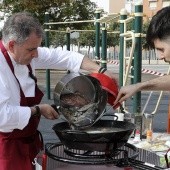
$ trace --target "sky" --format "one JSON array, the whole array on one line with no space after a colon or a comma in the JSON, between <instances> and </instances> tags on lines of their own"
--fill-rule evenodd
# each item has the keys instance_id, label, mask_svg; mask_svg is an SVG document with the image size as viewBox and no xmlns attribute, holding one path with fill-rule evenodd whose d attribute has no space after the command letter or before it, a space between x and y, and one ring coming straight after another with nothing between
<instances>
[{"instance_id":1,"label":"sky","mask_svg":"<svg viewBox=\"0 0 170 170\"><path fill-rule=\"evenodd\" d=\"M103 8L105 10L103 11L109 12L109 0L91 0L91 1L96 3L99 8Z\"/></svg>"}]
</instances>

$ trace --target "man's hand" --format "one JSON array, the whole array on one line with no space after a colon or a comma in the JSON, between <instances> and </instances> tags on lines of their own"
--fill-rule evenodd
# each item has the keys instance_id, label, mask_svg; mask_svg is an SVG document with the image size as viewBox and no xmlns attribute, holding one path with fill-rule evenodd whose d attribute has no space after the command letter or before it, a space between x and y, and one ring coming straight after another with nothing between
<instances>
[{"instance_id":1,"label":"man's hand","mask_svg":"<svg viewBox=\"0 0 170 170\"><path fill-rule=\"evenodd\" d=\"M45 104L39 104L41 105L37 105L39 106L41 115L42 115L47 119L53 120L59 118L59 115L51 105ZM36 107L30 107L31 109L31 114L34 115L36 111L35 108Z\"/></svg>"},{"instance_id":2,"label":"man's hand","mask_svg":"<svg viewBox=\"0 0 170 170\"><path fill-rule=\"evenodd\" d=\"M137 92L138 92L139 89L137 84L132 84L134 85L129 85L121 87L121 88L116 99L114 103L120 102L121 103L127 99L131 97Z\"/></svg>"}]
</instances>

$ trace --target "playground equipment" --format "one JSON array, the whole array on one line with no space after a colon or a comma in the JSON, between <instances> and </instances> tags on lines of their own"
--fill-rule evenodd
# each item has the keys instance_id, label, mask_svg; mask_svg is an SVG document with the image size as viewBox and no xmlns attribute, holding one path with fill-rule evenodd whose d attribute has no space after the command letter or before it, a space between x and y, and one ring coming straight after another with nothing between
<instances>
[{"instance_id":1,"label":"playground equipment","mask_svg":"<svg viewBox=\"0 0 170 170\"><path fill-rule=\"evenodd\" d=\"M129 16L127 10L123 9L118 13L109 14L104 17L100 17L102 10L98 8L95 12L95 20L77 21L63 22L59 22L49 23L49 16L47 12L45 15L45 21L44 25L45 25L46 38L45 43L48 48L49 44L49 31L58 31L56 30L50 30L48 25L57 24L79 23L88 22L95 22L95 30L72 30L69 28L66 29L67 41L67 50L70 50L70 34L74 31L95 31L95 56L100 57L100 44L99 46L100 38L100 32L102 35L102 53L100 62L101 66L107 68L107 41L106 43L107 37L107 24L110 22L120 22L120 48L119 61L120 59L119 66L119 82L120 86L126 85L129 77L132 84L135 83L141 82L142 59L142 38L146 35L142 34L143 12L143 7L142 3L135 3L135 11L133 15ZM141 113L141 92L139 92L134 95L133 100L133 113ZM50 70L47 70L46 74L47 86L47 98L50 99ZM132 41L132 45L130 53L130 56L127 56L126 51L126 47L127 41ZM155 109L153 113L155 113L158 109L163 92L161 92ZM132 30L127 30L127 23L132 22Z\"/></svg>"},{"instance_id":2,"label":"playground equipment","mask_svg":"<svg viewBox=\"0 0 170 170\"><path fill-rule=\"evenodd\" d=\"M125 9L121 10L120 31L120 54L119 58L120 62L120 70L119 74L120 86L122 86L126 85L128 77L132 78L131 79L131 83L134 83L141 82L141 69L142 61L141 63L142 53L142 37L146 36L142 33L143 12L143 8L142 3L136 3L135 6L135 11L132 17L127 18L127 12ZM141 112L141 92L139 92L134 95L133 100L133 111L134 113ZM126 55L126 44L130 39L132 42L132 46L131 51L129 56ZM126 24L131 21L132 21L133 26L133 30L129 31L127 31L127 29ZM129 77L130 67L133 66L135 70L131 70L131 74Z\"/></svg>"},{"instance_id":3,"label":"playground equipment","mask_svg":"<svg viewBox=\"0 0 170 170\"><path fill-rule=\"evenodd\" d=\"M60 22L56 22L50 23L49 20L49 15L46 11L45 16L45 24L44 22L45 28L46 37L45 42L46 46L49 47L49 32L52 31L57 31L55 30L51 30L49 29L49 25L60 24L77 23L92 22L94 23L95 21L95 30L72 30L69 28L66 29L66 36L67 42L66 47L67 45L67 50L70 50L70 34L74 31L78 31L76 32L83 31L95 31L95 56L100 56L100 24L102 24L102 55L101 66L106 68L107 66L107 42L106 44L107 36L107 30L106 25L105 23L113 21L116 19L118 20L118 17L121 15L116 13L110 14L109 14L105 17L101 17L100 19L100 15L102 11L102 9L98 9L95 11L96 17L96 19L94 20L76 21ZM47 97L48 99L52 98L50 96L50 70L48 70L47 69L46 74L47 84L46 82L47 89ZM119 32L114 32L117 33Z\"/></svg>"},{"instance_id":4,"label":"playground equipment","mask_svg":"<svg viewBox=\"0 0 170 170\"><path fill-rule=\"evenodd\" d=\"M119 57L120 61L119 78L120 82L119 81L120 86L125 85L126 85L127 79L128 78L130 69L129 69L133 59L134 59L134 70L135 68L134 76L131 72L131 77L133 77L133 83L136 83L141 81L141 64L142 48L141 44L142 40L141 40L143 35L141 32L142 26L143 8L142 3L136 3L134 16L127 18L127 11L123 8L120 13L113 13L103 17L100 17L102 10L98 8L95 12L96 18L95 20L77 21L61 22L56 22L50 23L49 21L49 17L48 13L45 13L45 21L44 25L45 25L46 38L45 42L47 47L49 46L49 25L60 24L76 23L91 22L95 22L95 56L99 57L100 55L100 44L99 46L100 38L100 27L102 24L102 52L101 57L102 59L100 60L101 66L107 68L107 42L106 44L107 36L107 24L110 22L119 22L120 24L120 53ZM135 113L139 110L141 103L140 104L141 96L140 92L134 96L134 107L133 112ZM47 70L46 75L47 81L46 86L47 84L47 98L50 99L50 70ZM129 41L127 40L132 40L132 49L129 57L126 56L126 41ZM71 31L68 27L66 30L67 40L67 50L70 50L70 35ZM134 31L127 31L126 28L126 23L131 21L134 22ZM127 59L129 64L129 65L127 69L126 70L126 65ZM133 55L134 52L134 57Z\"/></svg>"}]
</instances>

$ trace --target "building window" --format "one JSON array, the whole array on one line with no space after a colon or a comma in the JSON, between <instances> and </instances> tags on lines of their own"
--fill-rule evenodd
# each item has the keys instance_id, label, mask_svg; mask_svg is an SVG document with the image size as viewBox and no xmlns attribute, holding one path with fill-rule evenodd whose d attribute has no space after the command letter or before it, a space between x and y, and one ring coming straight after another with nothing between
<instances>
[{"instance_id":1,"label":"building window","mask_svg":"<svg viewBox=\"0 0 170 170\"><path fill-rule=\"evenodd\" d=\"M152 10L157 8L157 2L155 2L151 1L150 3L149 1L149 9L151 9Z\"/></svg>"},{"instance_id":2,"label":"building window","mask_svg":"<svg viewBox=\"0 0 170 170\"><path fill-rule=\"evenodd\" d=\"M164 1L163 0L162 5L163 8L167 6L170 6L170 1Z\"/></svg>"}]
</instances>

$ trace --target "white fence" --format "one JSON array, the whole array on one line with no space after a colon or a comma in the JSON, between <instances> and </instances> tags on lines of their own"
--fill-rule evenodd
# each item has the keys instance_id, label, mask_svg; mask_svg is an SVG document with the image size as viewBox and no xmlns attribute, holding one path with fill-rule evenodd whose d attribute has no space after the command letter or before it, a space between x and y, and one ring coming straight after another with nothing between
<instances>
[{"instance_id":1,"label":"white fence","mask_svg":"<svg viewBox=\"0 0 170 170\"><path fill-rule=\"evenodd\" d=\"M142 60L149 60L147 61L152 60L158 60L157 52L153 50L148 50L150 51L143 50L142 55ZM119 60L119 50L114 50L116 51L108 51L107 54L107 59L110 60ZM88 55L88 51L84 50L81 50L80 48L80 53L84 54L85 55L90 57L88 58L95 59L95 53L94 51L90 51ZM127 54L129 57L130 53L130 49L127 49Z\"/></svg>"}]
</instances>

